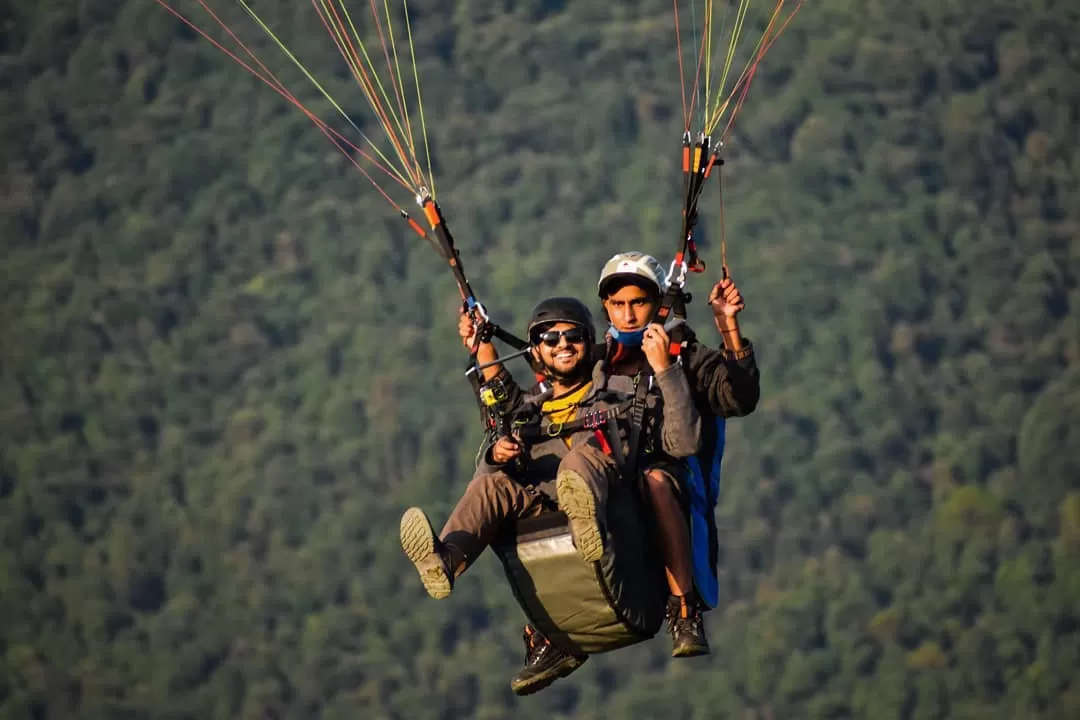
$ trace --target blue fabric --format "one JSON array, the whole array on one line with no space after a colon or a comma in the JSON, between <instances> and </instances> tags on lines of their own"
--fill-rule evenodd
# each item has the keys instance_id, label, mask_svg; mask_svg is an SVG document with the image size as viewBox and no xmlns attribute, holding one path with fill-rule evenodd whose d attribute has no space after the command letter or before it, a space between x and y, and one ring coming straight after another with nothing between
<instances>
[{"instance_id":1,"label":"blue fabric","mask_svg":"<svg viewBox=\"0 0 1080 720\"><path fill-rule=\"evenodd\" d=\"M608 334L617 342L628 347L639 347L641 346L645 329L643 328L639 330L620 333L614 326L609 326Z\"/></svg>"},{"instance_id":2,"label":"blue fabric","mask_svg":"<svg viewBox=\"0 0 1080 720\"><path fill-rule=\"evenodd\" d=\"M688 475L686 484L690 499L690 526L692 563L695 586L701 600L713 609L718 605L718 582L715 551L716 544L715 509L719 497L721 468L726 436L725 418L716 417L713 432L703 432L703 444L698 453L688 459Z\"/></svg>"}]
</instances>

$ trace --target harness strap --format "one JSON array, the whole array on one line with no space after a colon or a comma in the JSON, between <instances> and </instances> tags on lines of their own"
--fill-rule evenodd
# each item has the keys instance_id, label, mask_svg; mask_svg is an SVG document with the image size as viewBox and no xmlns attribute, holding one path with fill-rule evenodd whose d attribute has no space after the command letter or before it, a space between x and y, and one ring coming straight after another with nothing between
<instances>
[{"instance_id":1,"label":"harness strap","mask_svg":"<svg viewBox=\"0 0 1080 720\"><path fill-rule=\"evenodd\" d=\"M553 423L541 424L542 432L551 437L561 436L585 430L594 430L600 428L621 415L626 411L627 407L617 407L602 411L595 411L587 413L574 420L563 423Z\"/></svg>"},{"instance_id":2,"label":"harness strap","mask_svg":"<svg viewBox=\"0 0 1080 720\"><path fill-rule=\"evenodd\" d=\"M621 439L615 424L610 424L603 430L596 430L598 439L602 438L606 441L600 444L605 452L611 456L620 468L625 467L626 458L623 452Z\"/></svg>"},{"instance_id":3,"label":"harness strap","mask_svg":"<svg viewBox=\"0 0 1080 720\"><path fill-rule=\"evenodd\" d=\"M674 357L679 357L687 337L686 326L686 305L690 298L689 293L684 292L681 288L672 286L665 293L656 315L658 321L663 324L665 330L669 336L670 342L668 350L669 354Z\"/></svg>"},{"instance_id":4,"label":"harness strap","mask_svg":"<svg viewBox=\"0 0 1080 720\"><path fill-rule=\"evenodd\" d=\"M521 419L512 424L523 442L532 442L557 438L587 430L592 430L603 452L612 456L618 466L625 469L626 478L636 478L640 463L639 453L645 413L647 408L646 397L652 385L652 375L639 372L634 379L634 393L632 398L606 410L591 412L566 423L552 423L545 420L529 422ZM616 420L629 413L629 459L624 454Z\"/></svg>"},{"instance_id":5,"label":"harness strap","mask_svg":"<svg viewBox=\"0 0 1080 720\"><path fill-rule=\"evenodd\" d=\"M639 447L646 406L645 398L651 384L648 377L640 371L634 378L635 391L632 403L630 427L629 432L629 457L626 463L626 479L637 482L639 471Z\"/></svg>"},{"instance_id":6,"label":"harness strap","mask_svg":"<svg viewBox=\"0 0 1080 720\"><path fill-rule=\"evenodd\" d=\"M583 430L599 430L624 414L632 407L632 400L602 411L593 411L573 420L562 423L552 423L544 420L538 426L534 426L535 437L529 439L548 439L561 437L579 432ZM522 432L527 432L524 427Z\"/></svg>"}]
</instances>

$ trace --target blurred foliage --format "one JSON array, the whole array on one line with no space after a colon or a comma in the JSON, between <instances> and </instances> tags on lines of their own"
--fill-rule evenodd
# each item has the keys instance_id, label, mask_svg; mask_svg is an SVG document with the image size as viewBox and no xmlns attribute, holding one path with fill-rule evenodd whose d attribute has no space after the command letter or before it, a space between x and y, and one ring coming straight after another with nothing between
<instances>
[{"instance_id":1,"label":"blurred foliage","mask_svg":"<svg viewBox=\"0 0 1080 720\"><path fill-rule=\"evenodd\" d=\"M468 480L480 433L455 330L456 294L446 267L301 115L147 0L13 0L0 17L1 293L0 314L0 718L624 718L1059 718L1080 716L1080 324L1079 255L1080 10L1063 0L956 2L952 0L820 0L809 4L767 58L731 140L724 187L729 263L748 300L742 323L757 347L765 396L756 414L731 424L721 508L723 606L707 617L714 654L698 661L670 660L665 637L591 661L572 677L525 701L511 696L507 675L520 661L520 614L492 557L485 557L442 603L428 599L397 543L400 510L418 502L441 521ZM478 293L502 323L515 328L536 299L554 291L589 298L602 260L631 247L670 257L678 227L680 104L670 5L659 0L439 2L410 3L441 199ZM718 269L718 197L709 190L703 252ZM298 34L298 49L330 62L325 34ZM277 18L301 6L258 3ZM714 339L697 300L691 318Z\"/></svg>"}]
</instances>

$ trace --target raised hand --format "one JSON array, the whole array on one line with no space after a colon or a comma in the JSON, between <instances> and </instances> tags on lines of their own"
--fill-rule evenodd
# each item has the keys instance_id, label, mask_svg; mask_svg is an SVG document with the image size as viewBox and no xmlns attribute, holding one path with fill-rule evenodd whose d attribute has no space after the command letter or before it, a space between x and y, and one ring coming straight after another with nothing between
<instances>
[{"instance_id":1,"label":"raised hand","mask_svg":"<svg viewBox=\"0 0 1080 720\"><path fill-rule=\"evenodd\" d=\"M652 323L646 327L642 341L642 349L653 371L657 373L667 369L673 363L669 352L670 338L662 326L656 323Z\"/></svg>"},{"instance_id":2,"label":"raised hand","mask_svg":"<svg viewBox=\"0 0 1080 720\"><path fill-rule=\"evenodd\" d=\"M721 316L733 318L744 309L745 305L741 293L731 278L727 277L714 285L708 300L715 316Z\"/></svg>"}]
</instances>

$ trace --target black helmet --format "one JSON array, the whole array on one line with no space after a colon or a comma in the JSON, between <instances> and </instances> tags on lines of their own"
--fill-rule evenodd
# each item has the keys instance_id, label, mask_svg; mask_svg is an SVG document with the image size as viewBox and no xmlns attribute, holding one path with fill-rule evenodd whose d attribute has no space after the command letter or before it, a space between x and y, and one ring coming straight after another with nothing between
<instances>
[{"instance_id":1,"label":"black helmet","mask_svg":"<svg viewBox=\"0 0 1080 720\"><path fill-rule=\"evenodd\" d=\"M561 322L570 323L583 327L587 331L590 344L595 341L595 333L592 314L586 305L579 300L568 297L554 297L543 300L534 308L529 321L527 333L530 343L535 344L536 340L533 332L544 326Z\"/></svg>"}]
</instances>

